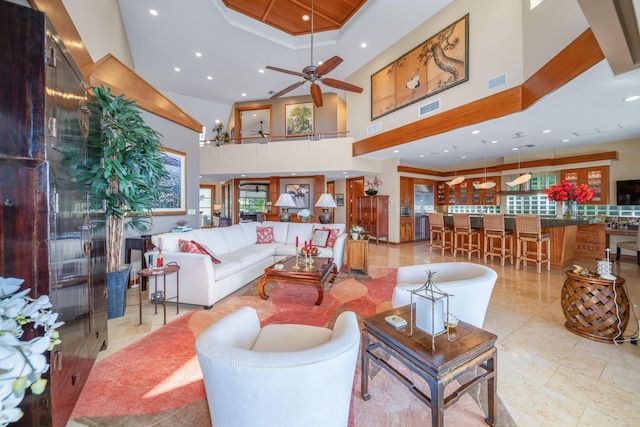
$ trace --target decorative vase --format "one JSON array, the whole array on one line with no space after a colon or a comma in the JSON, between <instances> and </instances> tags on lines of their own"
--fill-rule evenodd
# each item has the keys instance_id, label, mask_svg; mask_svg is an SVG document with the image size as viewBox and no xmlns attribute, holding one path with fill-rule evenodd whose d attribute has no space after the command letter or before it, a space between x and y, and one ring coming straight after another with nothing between
<instances>
[{"instance_id":1,"label":"decorative vase","mask_svg":"<svg viewBox=\"0 0 640 427\"><path fill-rule=\"evenodd\" d=\"M365 193L370 196L376 195L378 192L378 190L372 189L368 189L370 190L365 190Z\"/></svg>"},{"instance_id":2,"label":"decorative vase","mask_svg":"<svg viewBox=\"0 0 640 427\"><path fill-rule=\"evenodd\" d=\"M301 217L301 222L304 223L308 223L309 221L309 217Z\"/></svg>"},{"instance_id":3,"label":"decorative vase","mask_svg":"<svg viewBox=\"0 0 640 427\"><path fill-rule=\"evenodd\" d=\"M576 219L577 217L577 201L562 201L562 213L563 219Z\"/></svg>"},{"instance_id":4,"label":"decorative vase","mask_svg":"<svg viewBox=\"0 0 640 427\"><path fill-rule=\"evenodd\" d=\"M358 240L359 238L359 234L357 233L351 233L351 236L352 240Z\"/></svg>"}]
</instances>

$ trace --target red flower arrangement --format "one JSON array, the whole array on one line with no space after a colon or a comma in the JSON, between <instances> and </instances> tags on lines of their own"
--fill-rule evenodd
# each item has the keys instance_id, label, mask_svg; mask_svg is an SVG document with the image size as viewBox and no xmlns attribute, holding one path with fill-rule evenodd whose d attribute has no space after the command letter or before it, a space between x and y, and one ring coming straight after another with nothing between
<instances>
[{"instance_id":1,"label":"red flower arrangement","mask_svg":"<svg viewBox=\"0 0 640 427\"><path fill-rule=\"evenodd\" d=\"M558 202L567 201L576 201L579 203L583 203L592 200L597 191L595 188L591 189L585 184L573 185L568 180L564 180L559 184L552 185L543 191L547 194L549 200Z\"/></svg>"}]
</instances>

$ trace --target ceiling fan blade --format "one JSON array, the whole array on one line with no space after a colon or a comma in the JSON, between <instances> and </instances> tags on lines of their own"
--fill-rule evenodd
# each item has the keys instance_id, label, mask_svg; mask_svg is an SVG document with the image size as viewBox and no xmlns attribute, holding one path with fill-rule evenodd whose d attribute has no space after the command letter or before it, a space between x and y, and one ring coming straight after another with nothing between
<instances>
[{"instance_id":1,"label":"ceiling fan blade","mask_svg":"<svg viewBox=\"0 0 640 427\"><path fill-rule=\"evenodd\" d=\"M293 84L284 89L277 93L271 96L270 99L275 99L301 86L305 83L305 81L301 81Z\"/></svg>"},{"instance_id":2,"label":"ceiling fan blade","mask_svg":"<svg viewBox=\"0 0 640 427\"><path fill-rule=\"evenodd\" d=\"M337 67L344 60L338 56L333 56L333 57L324 62L316 68L315 73L322 76L327 74Z\"/></svg>"},{"instance_id":3,"label":"ceiling fan blade","mask_svg":"<svg viewBox=\"0 0 640 427\"><path fill-rule=\"evenodd\" d=\"M308 76L305 74L300 72L294 71L289 70L275 67L271 66L267 66L264 68L280 72L298 76L306 78Z\"/></svg>"},{"instance_id":4,"label":"ceiling fan blade","mask_svg":"<svg viewBox=\"0 0 640 427\"><path fill-rule=\"evenodd\" d=\"M352 92L360 93L364 90L361 87L342 81L336 79L328 78L321 78L321 82L331 87Z\"/></svg>"},{"instance_id":5,"label":"ceiling fan blade","mask_svg":"<svg viewBox=\"0 0 640 427\"><path fill-rule=\"evenodd\" d=\"M323 103L323 99L322 92L320 86L314 83L312 83L310 89L311 95L313 100L316 107L322 107Z\"/></svg>"}]
</instances>

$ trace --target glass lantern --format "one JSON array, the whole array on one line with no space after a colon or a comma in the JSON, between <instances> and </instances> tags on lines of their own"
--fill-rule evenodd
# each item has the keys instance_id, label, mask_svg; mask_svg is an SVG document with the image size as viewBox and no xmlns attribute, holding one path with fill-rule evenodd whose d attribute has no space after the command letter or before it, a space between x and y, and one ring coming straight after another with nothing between
<instances>
[{"instance_id":1,"label":"glass lantern","mask_svg":"<svg viewBox=\"0 0 640 427\"><path fill-rule=\"evenodd\" d=\"M435 337L446 332L449 339L449 330L447 320L449 316L449 295L437 288L433 282L433 275L436 273L429 270L426 283L420 288L410 291L411 295L411 319L409 336L413 335L413 328L416 327L432 337L432 351L435 351Z\"/></svg>"}]
</instances>

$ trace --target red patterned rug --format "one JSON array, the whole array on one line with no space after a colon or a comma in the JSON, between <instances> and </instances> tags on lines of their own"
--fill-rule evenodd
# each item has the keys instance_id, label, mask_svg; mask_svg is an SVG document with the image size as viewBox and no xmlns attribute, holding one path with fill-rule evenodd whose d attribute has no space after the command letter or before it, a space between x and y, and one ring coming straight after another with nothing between
<instances>
[{"instance_id":1,"label":"red patterned rug","mask_svg":"<svg viewBox=\"0 0 640 427\"><path fill-rule=\"evenodd\" d=\"M203 382L194 349L195 337L214 321L242 306L252 306L257 310L263 325L274 323L298 323L332 327L335 318L343 311L355 311L362 318L391 308L390 300L396 281L396 270L370 268L370 276L340 273L334 284L327 283L322 304L316 307L317 292L313 287L291 283L266 285L270 298L264 301L257 295L257 280L216 304L211 310L197 309L190 312L98 363L94 367L71 417L70 426L205 426L210 424ZM356 370L349 426L397 426L420 425L431 418L429 409L384 370L372 369L369 387L372 398L366 402L360 397L360 371L359 366ZM475 402L482 401L480 387L476 392L467 394L445 412L445 422L449 425L464 426L485 425L483 409ZM506 422L510 418L503 407L499 405L498 417L499 425L513 425Z\"/></svg>"}]
</instances>

